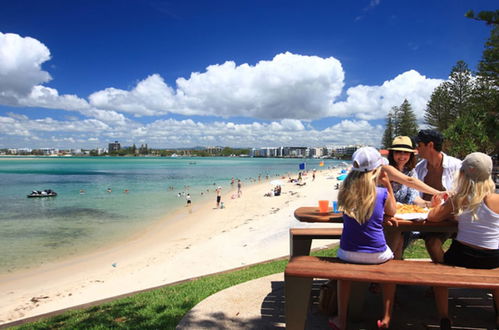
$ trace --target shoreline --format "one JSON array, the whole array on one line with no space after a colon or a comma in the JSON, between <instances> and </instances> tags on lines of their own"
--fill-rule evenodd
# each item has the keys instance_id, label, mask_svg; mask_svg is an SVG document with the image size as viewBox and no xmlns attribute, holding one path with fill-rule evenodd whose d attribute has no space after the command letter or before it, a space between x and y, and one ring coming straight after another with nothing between
<instances>
[{"instance_id":1,"label":"shoreline","mask_svg":"<svg viewBox=\"0 0 499 330\"><path fill-rule=\"evenodd\" d=\"M176 210L161 220L134 234L128 239L87 254L43 265L37 268L8 274L0 276L0 289L3 297L0 301L0 324L6 323L132 292L146 289L289 255L289 228L310 226L314 224L303 224L294 219L293 212L298 206L315 205L319 199L335 199L337 192L333 188L336 183L337 170L317 171L316 180L312 182L311 174L305 178L306 185L302 187L287 183L283 186L282 196L263 197L272 187L266 179L259 183L243 185L241 198L230 199L236 188L223 193L224 209L215 209L215 193L212 201L206 201ZM320 241L312 247L325 246L333 241ZM318 224L322 226L334 226L338 224Z\"/></svg>"}]
</instances>

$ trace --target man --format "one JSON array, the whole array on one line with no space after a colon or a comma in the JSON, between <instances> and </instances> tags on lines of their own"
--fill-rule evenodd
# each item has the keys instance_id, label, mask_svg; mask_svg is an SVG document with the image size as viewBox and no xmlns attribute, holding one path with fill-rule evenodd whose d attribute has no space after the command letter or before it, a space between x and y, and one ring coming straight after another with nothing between
<instances>
[{"instance_id":1,"label":"man","mask_svg":"<svg viewBox=\"0 0 499 330\"><path fill-rule=\"evenodd\" d=\"M447 155L442 152L443 137L441 133L435 130L421 130L415 138L419 157L423 159L416 165L416 172L419 179L430 186L441 191L450 191L453 185L454 180L461 166L461 160ZM440 260L439 257L443 255L442 245L450 236L444 233L428 233L423 236L426 247L430 256L433 261ZM428 194L422 194L422 198L430 203L432 196Z\"/></svg>"}]
</instances>

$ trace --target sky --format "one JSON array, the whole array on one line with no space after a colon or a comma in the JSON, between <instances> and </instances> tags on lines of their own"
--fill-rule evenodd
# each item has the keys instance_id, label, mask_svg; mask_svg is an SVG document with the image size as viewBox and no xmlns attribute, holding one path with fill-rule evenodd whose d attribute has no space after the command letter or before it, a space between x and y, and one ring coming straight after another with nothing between
<instances>
[{"instance_id":1,"label":"sky","mask_svg":"<svg viewBox=\"0 0 499 330\"><path fill-rule=\"evenodd\" d=\"M446 80L457 61L464 60L472 70L477 69L490 29L485 23L464 17L466 11L497 10L497 0L358 0L354 1L324 0L291 1L277 0L187 0L179 1L143 0L20 0L14 1L0 0L0 148L103 148L116 140L125 146L146 144L154 148L183 148L201 146L258 147L287 146L337 146L357 144L379 146L388 112L407 98L415 113L420 127L424 129L424 112L434 88Z\"/></svg>"}]
</instances>

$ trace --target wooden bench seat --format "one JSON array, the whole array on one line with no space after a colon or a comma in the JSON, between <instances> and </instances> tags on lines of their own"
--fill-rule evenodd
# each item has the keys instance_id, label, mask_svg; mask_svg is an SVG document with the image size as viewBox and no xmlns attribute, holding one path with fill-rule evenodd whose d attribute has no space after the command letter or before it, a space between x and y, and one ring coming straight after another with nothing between
<instances>
[{"instance_id":1,"label":"wooden bench seat","mask_svg":"<svg viewBox=\"0 0 499 330\"><path fill-rule=\"evenodd\" d=\"M499 288L499 268L489 270L471 269L440 264L427 261L390 260L384 264L374 265L367 265L346 263L336 258L305 256L299 256L291 259L285 270L286 320L287 329L304 329L313 278L348 280L358 282L370 282L436 286L470 288L495 289Z\"/></svg>"},{"instance_id":2,"label":"wooden bench seat","mask_svg":"<svg viewBox=\"0 0 499 330\"><path fill-rule=\"evenodd\" d=\"M290 257L305 255L309 255L310 251L312 239L340 239L342 234L342 228L290 228Z\"/></svg>"}]
</instances>

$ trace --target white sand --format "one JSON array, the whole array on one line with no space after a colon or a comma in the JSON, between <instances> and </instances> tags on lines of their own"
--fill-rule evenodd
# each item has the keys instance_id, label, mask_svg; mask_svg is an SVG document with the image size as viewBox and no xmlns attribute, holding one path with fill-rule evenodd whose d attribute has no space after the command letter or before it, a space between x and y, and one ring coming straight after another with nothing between
<instances>
[{"instance_id":1,"label":"white sand","mask_svg":"<svg viewBox=\"0 0 499 330\"><path fill-rule=\"evenodd\" d=\"M212 202L197 206L194 200L192 206L183 208L176 213L126 241L90 254L55 263L45 265L39 268L0 277L0 324L6 323L139 290L150 288L190 278L226 270L275 258L289 255L289 227L315 227L339 226L334 224L307 224L298 222L293 215L295 209L301 206L316 206L319 199L335 199L337 192L335 188L337 172L332 170L317 171L316 180L312 181L311 172L305 178L306 185L301 187L287 182L283 187L281 197L263 197L265 193L270 191L271 186L267 181L254 185L244 185L241 198L230 199L233 192L226 192L222 199L225 209L215 209L215 194ZM313 247L325 246L333 241L315 241Z\"/></svg>"}]
</instances>

